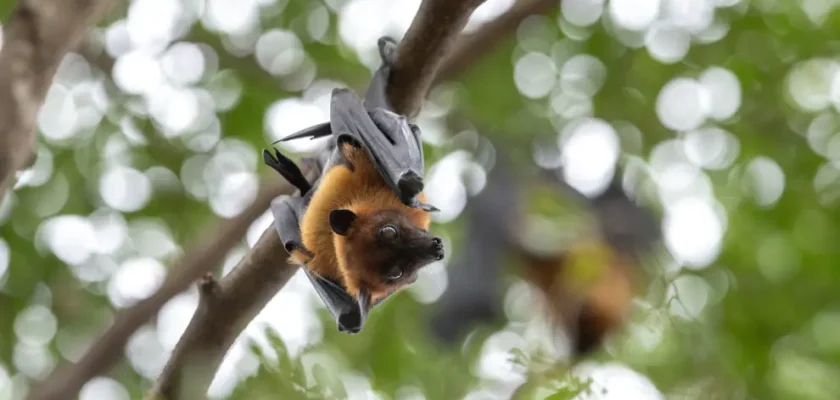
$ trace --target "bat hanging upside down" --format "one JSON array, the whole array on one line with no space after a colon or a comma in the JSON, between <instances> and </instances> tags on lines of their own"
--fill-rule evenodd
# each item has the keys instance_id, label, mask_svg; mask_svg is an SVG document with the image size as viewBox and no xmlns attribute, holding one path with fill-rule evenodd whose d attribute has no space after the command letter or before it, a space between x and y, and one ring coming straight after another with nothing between
<instances>
[{"instance_id":1,"label":"bat hanging upside down","mask_svg":"<svg viewBox=\"0 0 840 400\"><path fill-rule=\"evenodd\" d=\"M429 232L430 212L438 209L426 203L422 192L424 165L419 129L393 110L387 99L385 90L396 43L388 38L381 38L378 45L383 64L375 75L363 101L348 89L334 89L331 101L330 122L311 127L281 140L332 136L328 147L315 162L323 170L320 178L312 186L294 162L278 152L263 151L265 162L300 190L300 196L275 200L271 207L280 237L293 262L303 266L310 280L343 332L356 333L361 330L371 308L398 290L416 281L418 270L444 257L443 241Z\"/></svg>"}]
</instances>

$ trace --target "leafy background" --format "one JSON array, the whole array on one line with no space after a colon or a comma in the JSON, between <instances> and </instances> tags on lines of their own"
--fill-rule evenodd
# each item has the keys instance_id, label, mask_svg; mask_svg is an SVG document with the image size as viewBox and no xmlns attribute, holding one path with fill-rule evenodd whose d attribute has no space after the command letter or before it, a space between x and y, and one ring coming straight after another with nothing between
<instances>
[{"instance_id":1,"label":"leafy background","mask_svg":"<svg viewBox=\"0 0 840 400\"><path fill-rule=\"evenodd\" d=\"M506 398L527 377L537 382L534 399L836 399L840 391L840 273L836 262L840 88L840 13L834 0L783 1L773 0L566 0L550 13L525 19L518 30L454 81L435 88L418 120L426 140L429 195L442 210L433 228L446 238L450 257L427 270L417 284L378 307L361 335L340 335L306 281L298 274L251 324L228 355L209 391L213 398L391 398L395 399ZM62 359L75 360L118 311L153 291L190 239L219 219L232 217L248 204L262 178L277 179L259 161L258 152L278 138L326 118L329 90L340 85L362 90L376 65L375 39L384 34L402 36L420 1L322 0L135 0L119 8L92 32L89 47L65 58L40 114L38 159L0 205L0 399L20 399ZM558 163L555 144L572 185L593 192L622 164L627 188L662 212L666 247L646 292L638 299L630 325L573 374L549 363L544 351L548 340L532 288L517 277L515 264L506 269L504 309L507 322L476 326L459 344L445 346L430 335L428 315L443 292L453 286L445 272L465 242L463 208L481 188L488 162L473 154L481 135L510 156L517 170ZM86 384L80 399L139 399L160 371L196 305L197 295L193 289L175 298L128 342L125 360L107 374ZM271 221L266 213L219 266L227 273ZM490 0L475 13L468 29L474 29L509 8L511 0ZM287 152L312 150L312 143L288 145ZM1 1L5 18L15 2Z\"/></svg>"}]
</instances>

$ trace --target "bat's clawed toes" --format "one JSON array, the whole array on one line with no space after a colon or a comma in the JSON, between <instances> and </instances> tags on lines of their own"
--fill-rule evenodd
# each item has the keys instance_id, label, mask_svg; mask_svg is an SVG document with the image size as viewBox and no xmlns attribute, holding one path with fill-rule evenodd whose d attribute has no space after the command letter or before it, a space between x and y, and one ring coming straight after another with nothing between
<instances>
[{"instance_id":1,"label":"bat's clawed toes","mask_svg":"<svg viewBox=\"0 0 840 400\"><path fill-rule=\"evenodd\" d=\"M392 38L388 36L383 36L377 42L381 60L384 65L392 66L395 55L397 47L397 42Z\"/></svg>"}]
</instances>

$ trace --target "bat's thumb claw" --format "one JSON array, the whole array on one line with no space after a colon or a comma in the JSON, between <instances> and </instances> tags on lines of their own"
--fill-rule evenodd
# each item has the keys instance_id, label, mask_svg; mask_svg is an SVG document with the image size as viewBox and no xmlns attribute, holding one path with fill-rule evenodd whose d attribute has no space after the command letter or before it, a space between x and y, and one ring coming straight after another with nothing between
<instances>
[{"instance_id":1,"label":"bat's thumb claw","mask_svg":"<svg viewBox=\"0 0 840 400\"><path fill-rule=\"evenodd\" d=\"M399 179L398 187L402 195L408 198L412 198L423 190L424 184L423 179L420 175L410 169L409 171L402 174Z\"/></svg>"}]
</instances>

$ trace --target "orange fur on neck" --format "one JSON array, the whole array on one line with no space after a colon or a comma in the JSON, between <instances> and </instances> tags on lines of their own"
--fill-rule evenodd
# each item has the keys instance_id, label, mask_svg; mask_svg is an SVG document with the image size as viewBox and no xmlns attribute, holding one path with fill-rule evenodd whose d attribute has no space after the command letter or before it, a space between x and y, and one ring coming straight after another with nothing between
<instances>
[{"instance_id":1,"label":"orange fur on neck","mask_svg":"<svg viewBox=\"0 0 840 400\"><path fill-rule=\"evenodd\" d=\"M325 172L320 184L310 202L301 222L301 230L303 245L315 255L305 265L311 271L321 276L336 280L343 284L351 296L357 296L361 279L366 272L366 265L349 265L339 254L346 254L348 243L344 236L334 234L329 225L329 214L333 209L348 209L354 212L360 220L376 211L388 209L397 210L406 215L420 228L427 230L430 224L430 215L425 211L404 205L392 191L368 157L366 151L344 143L341 150L349 163L353 166L353 170L342 164L337 165ZM372 290L371 297L374 302L387 295L381 290ZM419 201L425 202L425 197L423 193L417 196ZM370 290L376 288L364 288Z\"/></svg>"}]
</instances>

